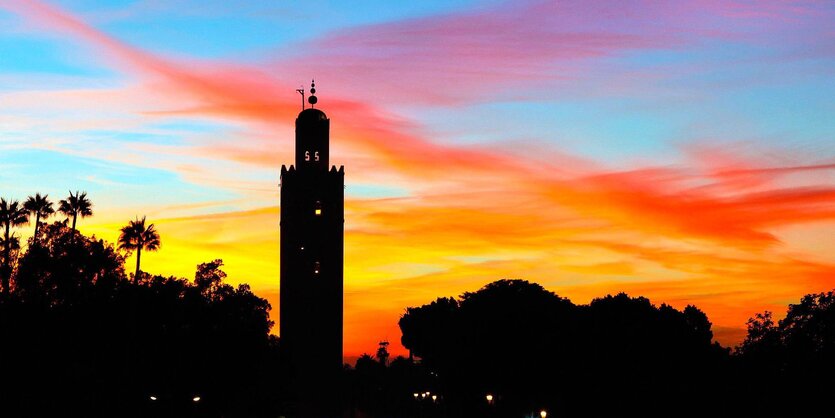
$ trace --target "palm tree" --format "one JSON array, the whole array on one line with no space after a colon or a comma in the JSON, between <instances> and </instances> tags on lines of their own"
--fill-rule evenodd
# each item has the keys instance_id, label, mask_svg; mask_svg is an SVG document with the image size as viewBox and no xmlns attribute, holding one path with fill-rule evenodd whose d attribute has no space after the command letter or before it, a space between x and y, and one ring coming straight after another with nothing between
<instances>
[{"instance_id":1,"label":"palm tree","mask_svg":"<svg viewBox=\"0 0 835 418\"><path fill-rule=\"evenodd\" d=\"M154 224L150 224L146 228L145 223L146 219L144 216L141 220L137 217L135 221L129 221L129 224L121 228L121 233L118 239L118 248L130 251L137 250L136 265L136 271L134 277L134 283L139 281L141 253L143 249L150 251L156 251L160 246L160 237L158 233L154 228Z\"/></svg>"},{"instance_id":2,"label":"palm tree","mask_svg":"<svg viewBox=\"0 0 835 418\"><path fill-rule=\"evenodd\" d=\"M68 217L72 217L72 241L74 242L76 227L77 216L85 217L93 215L92 204L87 197L86 191L82 193L77 191L74 196L71 190L68 197L59 201L59 211Z\"/></svg>"},{"instance_id":3,"label":"palm tree","mask_svg":"<svg viewBox=\"0 0 835 418\"><path fill-rule=\"evenodd\" d=\"M0 198L0 225L5 227L4 238L2 242L3 254L3 266L2 277L3 295L9 294L9 287L11 275L11 252L13 249L13 241L10 236L10 230L12 226L18 226L28 223L28 212L18 201L12 200L8 201L4 198Z\"/></svg>"},{"instance_id":4,"label":"palm tree","mask_svg":"<svg viewBox=\"0 0 835 418\"><path fill-rule=\"evenodd\" d=\"M53 203L48 200L48 195L41 196L38 192L35 196L29 196L23 204L23 208L27 210L30 214L35 215L35 226L33 238L33 243L37 242L40 223L41 219L45 219L54 213Z\"/></svg>"}]
</instances>

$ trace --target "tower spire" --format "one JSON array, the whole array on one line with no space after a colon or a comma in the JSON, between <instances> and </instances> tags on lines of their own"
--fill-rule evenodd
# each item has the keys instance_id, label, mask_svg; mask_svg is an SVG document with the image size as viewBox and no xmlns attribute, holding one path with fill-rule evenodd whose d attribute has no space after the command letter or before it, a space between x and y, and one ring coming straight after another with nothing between
<instances>
[{"instance_id":1,"label":"tower spire","mask_svg":"<svg viewBox=\"0 0 835 418\"><path fill-rule=\"evenodd\" d=\"M312 79L311 83L310 94L311 94L308 98L308 103L312 104L311 105L311 108L314 108L316 103L318 102L318 98L315 95L316 91L315 86L315 79Z\"/></svg>"}]
</instances>

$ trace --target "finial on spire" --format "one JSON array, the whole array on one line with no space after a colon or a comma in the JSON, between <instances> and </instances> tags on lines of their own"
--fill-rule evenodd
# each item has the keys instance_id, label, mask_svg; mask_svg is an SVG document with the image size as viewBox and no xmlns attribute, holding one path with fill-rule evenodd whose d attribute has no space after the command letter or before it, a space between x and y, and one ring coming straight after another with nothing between
<instances>
[{"instance_id":1,"label":"finial on spire","mask_svg":"<svg viewBox=\"0 0 835 418\"><path fill-rule=\"evenodd\" d=\"M316 91L315 86L315 80L312 80L311 83L310 94L311 94L308 98L308 103L310 103L312 108L314 107L318 100L316 96L315 95Z\"/></svg>"}]
</instances>

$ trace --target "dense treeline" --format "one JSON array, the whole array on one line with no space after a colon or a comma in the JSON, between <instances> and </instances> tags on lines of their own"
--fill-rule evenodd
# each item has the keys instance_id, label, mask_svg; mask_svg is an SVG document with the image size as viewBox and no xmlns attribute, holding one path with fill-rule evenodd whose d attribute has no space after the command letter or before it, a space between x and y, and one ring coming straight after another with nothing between
<instances>
[{"instance_id":1,"label":"dense treeline","mask_svg":"<svg viewBox=\"0 0 835 418\"><path fill-rule=\"evenodd\" d=\"M422 360L418 364L398 358L385 368L385 356L363 356L352 373L358 406L373 416L433 417L484 416L507 417L538 416L545 410L548 417L629 416L771 416L778 411L791 411L790 416L830 409L826 402L835 387L832 377L835 360L835 296L832 292L805 296L798 305L790 305L787 317L776 324L768 312L750 320L747 338L735 353L712 342L711 324L705 314L692 305L679 311L667 305L654 306L648 299L620 294L596 299L587 305L576 305L535 284L517 280L500 280L459 298L439 298L429 304L408 309L400 321L403 345Z\"/></svg>"},{"instance_id":2,"label":"dense treeline","mask_svg":"<svg viewBox=\"0 0 835 418\"><path fill-rule=\"evenodd\" d=\"M269 303L253 294L247 285L233 287L225 283L221 259L198 265L194 280L150 275L140 271L138 261L135 273L127 277L124 266L126 252L159 248L159 235L142 218L131 222L122 230L118 248L102 240L84 236L75 229L76 217L93 214L85 195L76 193L60 205L67 219L49 224L40 222L52 213L41 210L34 234L23 252L13 233L3 235L3 293L0 308L0 416L27 417L64 416L106 417L191 416L277 416L280 406L278 339L270 335ZM7 230L25 222L25 212L3 200L0 204L0 219ZM17 222L4 222L11 218L9 208L17 210Z\"/></svg>"},{"instance_id":3,"label":"dense treeline","mask_svg":"<svg viewBox=\"0 0 835 418\"><path fill-rule=\"evenodd\" d=\"M666 305L654 306L645 298L631 298L624 294L595 299L588 305L577 305L529 282L503 280L488 285L474 293L466 293L459 299L441 298L428 305L409 309L400 321L403 344L441 376L447 403L457 413L462 413L490 393L496 398L492 405L480 401L478 405L489 406L500 416L509 416L516 412L547 410L558 416L588 414L595 416L617 415L626 411L642 412L650 405L666 412L677 405L693 404L690 408L706 406L702 401L716 392L706 382L721 378L728 351L712 341L711 325L704 313L691 305L681 311Z\"/></svg>"}]
</instances>

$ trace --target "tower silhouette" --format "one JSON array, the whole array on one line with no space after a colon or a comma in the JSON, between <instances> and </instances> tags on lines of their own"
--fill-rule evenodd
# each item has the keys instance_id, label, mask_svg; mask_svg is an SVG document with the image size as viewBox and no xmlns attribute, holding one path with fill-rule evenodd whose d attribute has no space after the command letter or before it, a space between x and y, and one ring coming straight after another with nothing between
<instances>
[{"instance_id":1,"label":"tower silhouette","mask_svg":"<svg viewBox=\"0 0 835 418\"><path fill-rule=\"evenodd\" d=\"M280 334L283 353L290 375L290 417L334 417L340 415L340 380L342 367L343 315L343 244L344 222L344 167L329 166L329 120L324 112L312 107L316 104L315 85L311 84L309 102L312 106L301 111L296 119L295 154L295 165L281 167L280 280Z\"/></svg>"}]
</instances>

